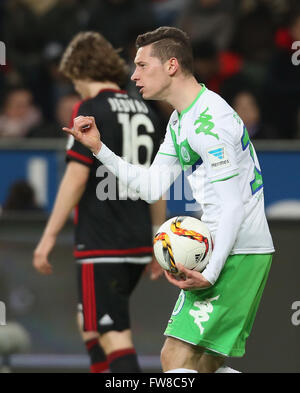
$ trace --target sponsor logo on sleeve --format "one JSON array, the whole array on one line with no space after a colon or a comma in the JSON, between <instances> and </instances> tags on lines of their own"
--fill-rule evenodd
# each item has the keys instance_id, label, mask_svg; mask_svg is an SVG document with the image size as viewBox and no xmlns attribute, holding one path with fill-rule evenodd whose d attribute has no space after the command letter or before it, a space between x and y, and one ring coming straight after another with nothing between
<instances>
[{"instance_id":1,"label":"sponsor logo on sleeve","mask_svg":"<svg viewBox=\"0 0 300 393\"><path fill-rule=\"evenodd\" d=\"M212 147L207 150L207 153L208 159L212 169L216 169L223 168L230 166L230 161L229 161L226 149L224 145L217 145L219 146Z\"/></svg>"}]
</instances>

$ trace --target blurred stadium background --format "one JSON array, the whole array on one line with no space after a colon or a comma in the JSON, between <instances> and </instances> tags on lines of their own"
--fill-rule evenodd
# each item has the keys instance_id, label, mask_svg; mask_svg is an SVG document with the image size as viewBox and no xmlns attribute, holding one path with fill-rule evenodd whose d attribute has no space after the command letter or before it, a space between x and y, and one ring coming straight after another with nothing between
<instances>
[{"instance_id":1,"label":"blurred stadium background","mask_svg":"<svg viewBox=\"0 0 300 393\"><path fill-rule=\"evenodd\" d=\"M71 218L61 235L52 257L55 273L49 277L40 276L32 269L32 252L40 236L52 207L59 182L65 167L64 152L66 141L59 129L68 122L73 105L78 99L69 82L57 73L57 66L63 49L76 32L84 30L98 30L116 46L124 49L122 53L131 65L134 54L134 41L137 34L162 25L178 26L186 30L192 38L195 56L195 71L199 80L228 100L245 122L259 157L264 179L266 210L276 249L273 266L244 359L229 360L230 365L245 372L300 372L300 317L297 308L300 304L299 281L300 274L299 253L296 246L300 235L300 67L296 51L300 46L300 19L299 0L118 0L3 0L0 4L0 39L6 46L5 64L0 64L0 206L0 300L6 304L7 326L0 326L0 365L9 362L12 372L88 372L88 360L75 323L77 293L74 262L72 256L73 231ZM134 294L132 301L132 325L136 346L144 371L160 371L159 353L164 339L162 334L177 297L177 290L163 279L153 283L145 276ZM189 197L189 189L183 189L183 199L174 200L172 190L168 206L168 215L197 214ZM156 102L155 109L167 121L171 109ZM3 331L11 326L22 342L18 347L17 340ZM134 87L128 82L127 88L134 93ZM184 187L180 182L175 187Z\"/></svg>"}]
</instances>

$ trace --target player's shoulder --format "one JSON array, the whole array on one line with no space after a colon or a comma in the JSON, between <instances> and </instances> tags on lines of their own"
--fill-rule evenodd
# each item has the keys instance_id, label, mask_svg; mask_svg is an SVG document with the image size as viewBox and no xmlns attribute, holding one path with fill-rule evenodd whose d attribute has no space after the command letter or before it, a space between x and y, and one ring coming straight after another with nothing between
<instances>
[{"instance_id":1,"label":"player's shoulder","mask_svg":"<svg viewBox=\"0 0 300 393\"><path fill-rule=\"evenodd\" d=\"M192 148L199 146L201 140L201 147L209 146L222 142L231 144L239 134L236 130L236 126L234 124L234 111L226 101L218 94L206 88L203 93L199 98L196 104L192 109L193 113L190 117L191 124L188 130L188 138Z\"/></svg>"},{"instance_id":2,"label":"player's shoulder","mask_svg":"<svg viewBox=\"0 0 300 393\"><path fill-rule=\"evenodd\" d=\"M193 110L193 114L192 119L194 121L194 125L197 126L197 130L202 127L206 129L209 128L216 128L219 130L225 129L224 130L233 128L232 127L235 112L231 106L227 102L227 101L218 94L209 89L205 88L205 90L200 98L197 102Z\"/></svg>"},{"instance_id":3,"label":"player's shoulder","mask_svg":"<svg viewBox=\"0 0 300 393\"><path fill-rule=\"evenodd\" d=\"M74 117L82 115L82 116L86 116L90 115L92 105L91 104L92 98L86 98L88 99L83 99L77 102L74 107L73 110L73 119Z\"/></svg>"},{"instance_id":4,"label":"player's shoulder","mask_svg":"<svg viewBox=\"0 0 300 393\"><path fill-rule=\"evenodd\" d=\"M113 100L117 95L121 95L122 97L127 94L125 91L116 89L101 89L97 95L86 100L82 108L83 110L87 109L95 117L100 119L106 114L115 111L115 106Z\"/></svg>"},{"instance_id":5,"label":"player's shoulder","mask_svg":"<svg viewBox=\"0 0 300 393\"><path fill-rule=\"evenodd\" d=\"M126 90L111 88L104 88L99 91L95 96L83 100L79 106L79 110L80 114L84 115L88 115L88 114L100 119L104 116L116 112L124 112L128 111L128 106L126 101L128 98L128 94Z\"/></svg>"},{"instance_id":6,"label":"player's shoulder","mask_svg":"<svg viewBox=\"0 0 300 393\"><path fill-rule=\"evenodd\" d=\"M200 108L204 108L205 109L208 107L212 113L218 114L221 111L233 112L233 110L231 107L223 97L217 93L207 88L205 88L202 99L198 100L198 104Z\"/></svg>"},{"instance_id":7,"label":"player's shoulder","mask_svg":"<svg viewBox=\"0 0 300 393\"><path fill-rule=\"evenodd\" d=\"M105 94L98 96L102 99L106 100L106 103L110 111L114 113L146 114L147 115L152 114L151 107L143 99L132 94L125 90L113 90L111 89L104 92Z\"/></svg>"}]
</instances>

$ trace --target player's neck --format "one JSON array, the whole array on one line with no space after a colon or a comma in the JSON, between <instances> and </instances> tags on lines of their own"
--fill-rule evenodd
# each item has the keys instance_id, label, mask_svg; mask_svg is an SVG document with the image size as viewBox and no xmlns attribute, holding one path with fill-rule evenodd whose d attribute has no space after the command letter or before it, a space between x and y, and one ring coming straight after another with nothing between
<instances>
[{"instance_id":1,"label":"player's neck","mask_svg":"<svg viewBox=\"0 0 300 393\"><path fill-rule=\"evenodd\" d=\"M197 81L194 77L189 78L185 78L178 82L176 85L174 84L171 89L167 101L180 113L191 105L196 98L202 88L203 88ZM180 92L180 94L177 93Z\"/></svg>"},{"instance_id":2,"label":"player's neck","mask_svg":"<svg viewBox=\"0 0 300 393\"><path fill-rule=\"evenodd\" d=\"M92 98L98 95L99 92L104 89L113 89L120 90L120 88L116 83L110 82L86 82L83 94L82 95L84 99L88 98Z\"/></svg>"}]
</instances>

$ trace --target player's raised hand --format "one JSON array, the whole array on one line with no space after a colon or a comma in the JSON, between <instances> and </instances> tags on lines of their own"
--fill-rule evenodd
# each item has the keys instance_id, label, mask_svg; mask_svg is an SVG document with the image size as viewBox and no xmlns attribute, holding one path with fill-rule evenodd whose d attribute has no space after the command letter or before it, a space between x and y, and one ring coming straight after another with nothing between
<instances>
[{"instance_id":1,"label":"player's raised hand","mask_svg":"<svg viewBox=\"0 0 300 393\"><path fill-rule=\"evenodd\" d=\"M72 129L65 127L62 128L65 132L71 135L78 141L84 145L88 148L95 154L96 154L100 151L102 144L99 131L96 125L94 117L90 116L79 116L74 119L73 123L73 127Z\"/></svg>"},{"instance_id":2,"label":"player's raised hand","mask_svg":"<svg viewBox=\"0 0 300 393\"><path fill-rule=\"evenodd\" d=\"M196 271L185 268L182 264L178 263L176 265L178 269L179 273L176 278L171 272L165 271L165 276L170 283L176 286L181 289L186 290L194 290L207 288L211 286L211 283L207 280L204 277L201 273Z\"/></svg>"}]
</instances>

